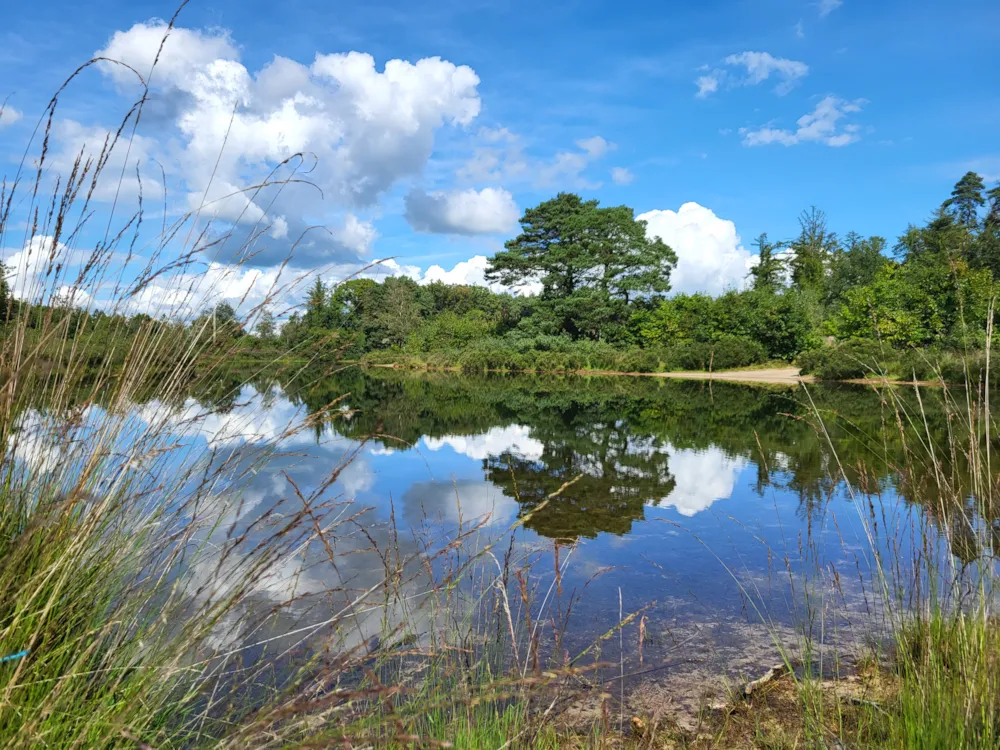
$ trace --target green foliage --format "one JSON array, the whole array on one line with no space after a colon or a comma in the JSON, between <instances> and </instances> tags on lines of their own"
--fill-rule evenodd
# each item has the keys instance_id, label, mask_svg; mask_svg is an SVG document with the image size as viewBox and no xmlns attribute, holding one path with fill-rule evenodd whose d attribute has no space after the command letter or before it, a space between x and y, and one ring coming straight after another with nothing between
<instances>
[{"instance_id":1,"label":"green foliage","mask_svg":"<svg viewBox=\"0 0 1000 750\"><path fill-rule=\"evenodd\" d=\"M861 378L874 374L878 375L887 373L887 351L876 342L870 341L853 341L838 346L815 349L805 352L798 357L797 362L804 374L813 374L824 380L843 380ZM888 357L892 358L891 349Z\"/></svg>"},{"instance_id":2,"label":"green foliage","mask_svg":"<svg viewBox=\"0 0 1000 750\"><path fill-rule=\"evenodd\" d=\"M800 235L789 244L792 254L790 266L793 285L800 289L818 291L822 289L831 256L838 248L837 236L828 230L824 212L813 207L807 211L803 211L799 218L800 228Z\"/></svg>"},{"instance_id":3,"label":"green foliage","mask_svg":"<svg viewBox=\"0 0 1000 750\"><path fill-rule=\"evenodd\" d=\"M689 342L678 345L669 350L666 355L671 363L675 365L675 369L712 371L750 366L764 362L767 358L767 352L761 344L749 338L734 336L723 336L712 342Z\"/></svg>"},{"instance_id":4,"label":"green foliage","mask_svg":"<svg viewBox=\"0 0 1000 750\"><path fill-rule=\"evenodd\" d=\"M481 287L435 283L422 285L408 278L353 279L328 287L318 278L310 290L303 314L287 321L280 334L283 344L317 346L346 357L387 362L406 353L411 365L460 367L471 371L572 370L576 369L642 371L736 367L772 360L791 361L809 350L816 350L825 336L837 342L875 341L885 352L885 361L902 362L900 353L927 347L940 352L984 347L995 277L1000 271L1000 185L986 192L981 178L972 173L964 176L925 227L910 226L898 240L890 259L885 238L848 232L841 243L819 209L802 212L798 236L789 242L773 243L764 233L757 239L758 261L749 271L749 290L732 290L716 298L703 294L666 295L677 256L659 240L646 238L646 227L627 206L607 207L566 192L525 211L520 233L490 260L486 278L512 286L541 284L538 296L498 294ZM840 363L830 363L825 372L864 373L843 349ZM267 323L258 339L269 338ZM908 359L909 378L917 363Z\"/></svg>"},{"instance_id":5,"label":"green foliage","mask_svg":"<svg viewBox=\"0 0 1000 750\"><path fill-rule=\"evenodd\" d=\"M473 310L462 315L447 309L438 315L424 320L420 325L407 339L407 349L414 351L437 351L467 347L495 333L495 326L481 310Z\"/></svg>"},{"instance_id":6,"label":"green foliage","mask_svg":"<svg viewBox=\"0 0 1000 750\"><path fill-rule=\"evenodd\" d=\"M265 308L261 313L260 318L257 323L256 330L257 336L264 341L270 341L274 339L276 334L276 326L273 315L270 310Z\"/></svg>"},{"instance_id":7,"label":"green foliage","mask_svg":"<svg viewBox=\"0 0 1000 750\"><path fill-rule=\"evenodd\" d=\"M874 236L866 239L853 232L845 236L845 245L836 249L830 259L830 273L826 285L826 298L828 303L838 303L852 289L873 283L879 272L891 262L885 254L886 244L885 238Z\"/></svg>"},{"instance_id":8,"label":"green foliage","mask_svg":"<svg viewBox=\"0 0 1000 750\"><path fill-rule=\"evenodd\" d=\"M926 346L943 341L983 343L990 300L994 292L992 275L986 270L971 270L963 261L948 264L916 262L900 265L884 265L870 285L849 289L839 310L829 321L829 332L841 339L867 338L897 347Z\"/></svg>"},{"instance_id":9,"label":"green foliage","mask_svg":"<svg viewBox=\"0 0 1000 750\"><path fill-rule=\"evenodd\" d=\"M712 343L735 336L758 344L764 351L763 359L790 359L813 343L815 338L805 297L795 290L787 290L779 294L755 290L741 293L732 291L714 299L706 295L679 295L663 301L654 310L638 312L632 319L640 341L649 346L666 346L689 343Z\"/></svg>"},{"instance_id":10,"label":"green foliage","mask_svg":"<svg viewBox=\"0 0 1000 750\"><path fill-rule=\"evenodd\" d=\"M597 201L585 201L575 194L561 193L554 198L527 210L520 220L522 231L491 259L486 278L514 287L533 282L540 282L543 290L535 306L542 312L541 330L549 332L562 331L574 338L613 338L620 335L626 309L632 301L655 299L669 290L670 273L677 260L675 253L659 239L647 237L645 222L636 220L632 209L624 206L600 208Z\"/></svg>"},{"instance_id":11,"label":"green foliage","mask_svg":"<svg viewBox=\"0 0 1000 750\"><path fill-rule=\"evenodd\" d=\"M755 245L758 250L758 263L750 269L750 276L753 280L752 287L755 291L774 293L784 286L785 260L779 254L781 248L780 244L769 242L767 234L763 232L756 240Z\"/></svg>"}]
</instances>

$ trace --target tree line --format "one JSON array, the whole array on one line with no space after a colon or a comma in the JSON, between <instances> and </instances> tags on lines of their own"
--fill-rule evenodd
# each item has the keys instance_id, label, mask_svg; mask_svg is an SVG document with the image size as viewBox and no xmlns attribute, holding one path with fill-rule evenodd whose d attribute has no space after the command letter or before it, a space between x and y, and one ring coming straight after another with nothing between
<instances>
[{"instance_id":1,"label":"tree line","mask_svg":"<svg viewBox=\"0 0 1000 750\"><path fill-rule=\"evenodd\" d=\"M799 363L828 377L852 377L874 368L875 357L899 360L899 375L913 375L922 358L904 354L933 352L935 358L984 349L1000 273L1000 184L988 190L979 174L968 172L923 226L911 225L891 245L884 237L833 233L823 212L813 207L800 215L797 236L774 242L764 233L754 241L759 255L743 286L713 298L706 294L669 294L678 256L661 239L648 237L645 225L628 206L607 207L566 192L525 211L520 232L489 260L486 278L512 289L533 287L535 294L497 293L480 286L418 283L406 277L356 278L329 284L316 277L301 310L280 326L268 310L256 310L250 327L227 302L207 309L193 320L165 320L24 305L11 296L5 273L0 272L0 323L13 316L64 317L71 331L86 331L98 360L102 351L115 349L115 340L149 326L170 327L172 340L183 341L196 334L209 350L319 351L321 357L428 366L455 366L470 370L616 370L721 369L777 360Z\"/></svg>"},{"instance_id":2,"label":"tree line","mask_svg":"<svg viewBox=\"0 0 1000 750\"><path fill-rule=\"evenodd\" d=\"M660 239L647 237L646 226L628 206L605 207L567 192L524 211L520 233L489 261L486 278L514 289L533 285L541 291L533 295L490 292L487 288L436 283L422 285L408 278L354 279L328 286L317 278L302 313L288 321L280 334L288 343L327 336L348 356L379 362L451 364L473 369L629 368L639 370L738 366L773 360L813 362L834 343L850 346L877 345L883 353L939 348L944 351L979 349L985 345L992 300L1000 274L1000 185L988 190L981 176L969 171L923 226L911 225L891 245L884 237L833 233L823 212L813 207L800 215L797 236L774 242L765 233L756 239L758 258L742 290L733 289L716 298L703 294L669 294L678 256Z\"/></svg>"}]
</instances>

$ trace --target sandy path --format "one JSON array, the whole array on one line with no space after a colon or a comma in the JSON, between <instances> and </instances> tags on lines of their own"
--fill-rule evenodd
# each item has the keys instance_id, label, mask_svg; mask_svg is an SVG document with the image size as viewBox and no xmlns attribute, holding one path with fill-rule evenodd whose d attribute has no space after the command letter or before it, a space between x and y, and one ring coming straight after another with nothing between
<instances>
[{"instance_id":1,"label":"sandy path","mask_svg":"<svg viewBox=\"0 0 1000 750\"><path fill-rule=\"evenodd\" d=\"M802 376L796 367L733 371L703 372L686 371L678 372L654 373L650 376L677 379L721 380L751 383L794 384L802 382L814 382L813 376L808 375Z\"/></svg>"}]
</instances>

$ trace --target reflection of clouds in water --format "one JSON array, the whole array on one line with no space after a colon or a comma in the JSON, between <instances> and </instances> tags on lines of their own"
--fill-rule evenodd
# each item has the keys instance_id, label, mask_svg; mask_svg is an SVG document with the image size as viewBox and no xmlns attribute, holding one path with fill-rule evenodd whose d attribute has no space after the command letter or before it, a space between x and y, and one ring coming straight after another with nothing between
<instances>
[{"instance_id":1,"label":"reflection of clouds in water","mask_svg":"<svg viewBox=\"0 0 1000 750\"><path fill-rule=\"evenodd\" d=\"M371 490L375 482L375 475L370 466L362 458L356 458L342 470L333 488L341 490L346 497L353 500L360 494Z\"/></svg>"},{"instance_id":2,"label":"reflection of clouds in water","mask_svg":"<svg viewBox=\"0 0 1000 750\"><path fill-rule=\"evenodd\" d=\"M544 452L544 444L530 436L530 428L519 425L510 425L506 427L494 427L484 434L470 436L458 435L450 435L437 438L424 436L421 440L424 446L430 450L435 451L447 446L457 453L476 460L480 460L508 453L531 460L540 460Z\"/></svg>"},{"instance_id":3,"label":"reflection of clouds in water","mask_svg":"<svg viewBox=\"0 0 1000 750\"><path fill-rule=\"evenodd\" d=\"M259 546L304 508L295 488L303 494L313 511L308 524L281 541L281 549L268 548L266 564L237 607L220 620L205 644L219 651L239 646L252 634L251 640L266 634L257 628L253 612L270 619L277 636L292 628L308 627L328 620L345 627L340 644L349 649L378 634L384 622L398 623L399 619L383 620L384 609L367 601L362 614L351 617L350 598L384 583L386 568L372 544L384 551L397 542L402 558L417 552L416 544L403 535L397 540L385 523L378 520L354 503L355 496L372 488L375 476L362 456L348 463L349 445L313 445L302 454L275 454L251 476L240 490L214 499L200 511L198 541L201 552L184 573L185 591L198 602L223 598L238 593L247 569L261 563ZM313 490L324 486L330 472L342 468L335 482L321 496L311 497ZM250 534L238 545L232 541L248 530Z\"/></svg>"},{"instance_id":4,"label":"reflection of clouds in water","mask_svg":"<svg viewBox=\"0 0 1000 750\"><path fill-rule=\"evenodd\" d=\"M25 410L14 421L4 461L11 459L17 471L28 478L28 488L39 490L44 486L68 489L80 479L82 469L88 462L101 467L99 472L91 472L90 477L97 483L88 483L88 492L103 491L127 474L134 479L138 475L143 485L155 481L156 476L172 459L166 455L170 441L149 429L149 425L133 410L123 413L115 413L92 404L58 415L34 409ZM138 492L138 485L132 484L133 491Z\"/></svg>"},{"instance_id":5,"label":"reflection of clouds in water","mask_svg":"<svg viewBox=\"0 0 1000 750\"><path fill-rule=\"evenodd\" d=\"M672 507L682 515L690 517L709 508L716 500L727 499L732 495L737 478L749 463L746 459L730 457L721 449L715 446L702 450L678 449L671 446L666 449L670 459L670 468L676 482L674 490L665 498L658 503L658 507Z\"/></svg>"},{"instance_id":6,"label":"reflection of clouds in water","mask_svg":"<svg viewBox=\"0 0 1000 750\"><path fill-rule=\"evenodd\" d=\"M47 474L55 471L69 460L74 450L81 443L71 443L64 439L59 439L58 430L61 425L32 409L21 414L13 428L14 440L13 455L15 459L23 463L33 472L39 474ZM84 409L84 418L88 423L91 418L91 408Z\"/></svg>"},{"instance_id":7,"label":"reflection of clouds in water","mask_svg":"<svg viewBox=\"0 0 1000 750\"><path fill-rule=\"evenodd\" d=\"M465 480L453 482L439 482L429 481L412 483L403 496L404 520L415 527L426 521L433 522L440 521L456 525L460 519L467 525L483 522L492 525L510 522L516 517L519 508L518 503L489 482Z\"/></svg>"},{"instance_id":8,"label":"reflection of clouds in water","mask_svg":"<svg viewBox=\"0 0 1000 750\"><path fill-rule=\"evenodd\" d=\"M15 426L11 449L16 464L31 477L51 475L61 484L73 482L79 468L96 450L112 458L116 464L140 469L150 483L169 476L176 491L168 502L182 513L171 521L170 534L184 528L190 535L179 582L192 606L244 593L246 597L221 619L204 645L217 649L239 646L262 618L270 618L269 628L285 629L330 618L348 606L348 590L333 594L340 586L356 593L379 585L385 579L385 566L371 545L386 549L398 540L370 514L359 519L368 535L343 520L362 510L353 500L373 488L376 478L364 454L351 457L356 443L339 437L318 442L312 429L297 432L308 412L282 396L266 398L251 387L244 387L234 407L223 413L189 398L180 407L152 401L118 414L93 405L77 411L67 431L67 419L33 410L23 412ZM330 531L337 566L331 563L310 519L273 547L257 547L289 525L303 507L293 483L314 508L320 528ZM210 482L201 483L203 450L163 451L164 446L193 448L204 440L210 448L234 448L232 457L214 465L223 472ZM381 631L383 609L369 606L362 618L364 626L352 622L352 645ZM416 545L400 534L401 556L417 554ZM337 470L336 480L318 497L310 496ZM249 570L257 571L250 590L244 585ZM320 594L331 606L316 606ZM193 493L210 492L195 503ZM236 541L245 531L250 534L238 545Z\"/></svg>"},{"instance_id":9,"label":"reflection of clouds in water","mask_svg":"<svg viewBox=\"0 0 1000 750\"><path fill-rule=\"evenodd\" d=\"M305 444L315 440L312 432L298 430L309 413L305 406L293 404L279 392L268 394L266 398L251 386L243 386L233 408L222 410L202 406L193 398L187 399L181 408L168 408L157 402L150 402L139 409L138 414L149 423L160 424L185 435L199 435L205 438L210 447L221 447L244 443L276 443L286 447L296 444Z\"/></svg>"}]
</instances>

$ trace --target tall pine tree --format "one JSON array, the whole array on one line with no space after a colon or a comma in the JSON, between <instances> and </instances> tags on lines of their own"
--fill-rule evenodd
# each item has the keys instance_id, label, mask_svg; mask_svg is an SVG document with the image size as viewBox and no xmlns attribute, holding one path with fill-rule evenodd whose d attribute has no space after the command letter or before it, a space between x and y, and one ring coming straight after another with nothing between
<instances>
[{"instance_id":1,"label":"tall pine tree","mask_svg":"<svg viewBox=\"0 0 1000 750\"><path fill-rule=\"evenodd\" d=\"M970 231L975 231L979 224L978 210L986 204L983 194L985 187L982 177L975 172L969 171L956 184L949 199L944 202L943 206L953 216L955 220L963 225Z\"/></svg>"},{"instance_id":2,"label":"tall pine tree","mask_svg":"<svg viewBox=\"0 0 1000 750\"><path fill-rule=\"evenodd\" d=\"M789 244L793 254L790 263L793 284L800 289L822 292L831 255L838 247L837 236L827 228L825 213L814 206L799 215L800 235Z\"/></svg>"},{"instance_id":3,"label":"tall pine tree","mask_svg":"<svg viewBox=\"0 0 1000 750\"><path fill-rule=\"evenodd\" d=\"M784 285L785 259L780 256L781 244L769 242L766 232L757 237L755 244L758 249L758 263L750 270L749 275L753 278L752 286L754 290L772 293L777 291Z\"/></svg>"}]
</instances>

